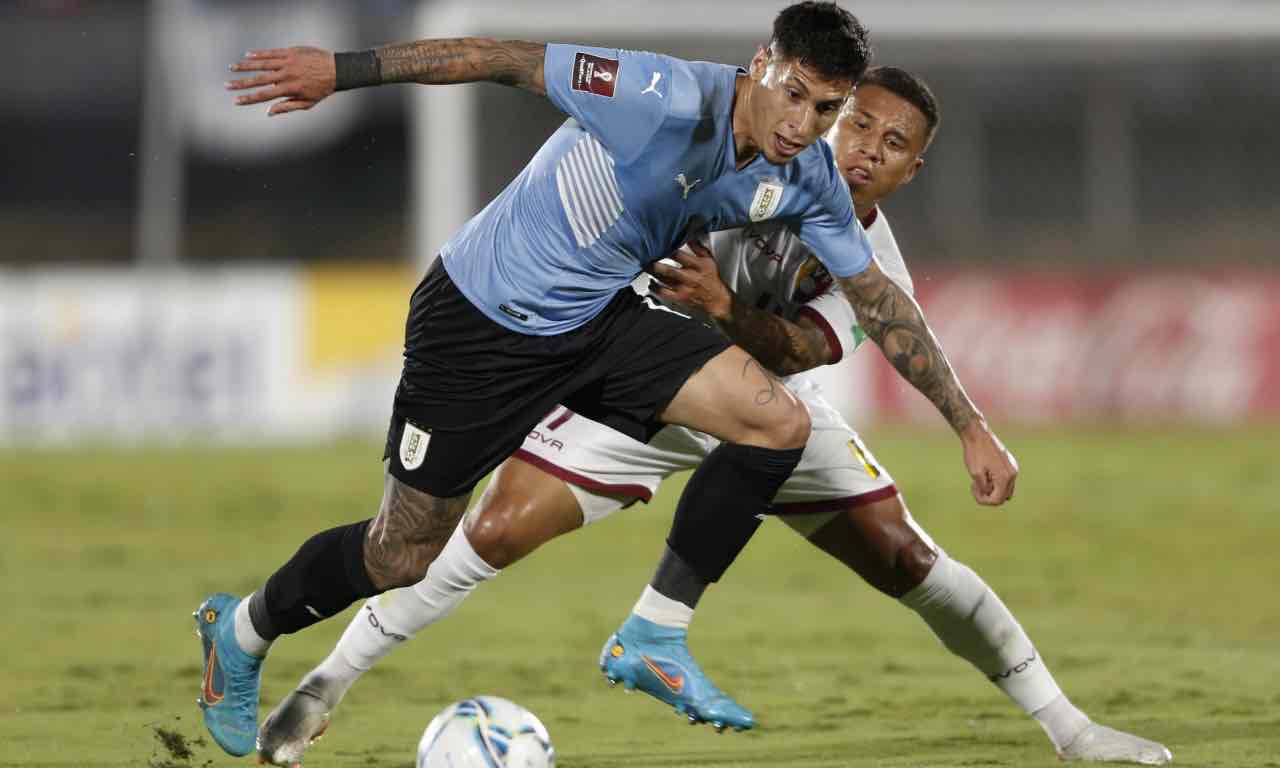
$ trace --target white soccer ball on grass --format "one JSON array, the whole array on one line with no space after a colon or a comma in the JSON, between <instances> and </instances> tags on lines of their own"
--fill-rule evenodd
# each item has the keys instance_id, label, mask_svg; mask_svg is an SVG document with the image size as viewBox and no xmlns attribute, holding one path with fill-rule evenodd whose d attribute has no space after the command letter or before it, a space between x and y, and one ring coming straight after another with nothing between
<instances>
[{"instance_id":1,"label":"white soccer ball on grass","mask_svg":"<svg viewBox=\"0 0 1280 768\"><path fill-rule=\"evenodd\" d=\"M435 717L426 728L418 747L416 768L554 768L555 754L546 727L530 711L506 699L493 696L477 696L451 704Z\"/></svg>"}]
</instances>

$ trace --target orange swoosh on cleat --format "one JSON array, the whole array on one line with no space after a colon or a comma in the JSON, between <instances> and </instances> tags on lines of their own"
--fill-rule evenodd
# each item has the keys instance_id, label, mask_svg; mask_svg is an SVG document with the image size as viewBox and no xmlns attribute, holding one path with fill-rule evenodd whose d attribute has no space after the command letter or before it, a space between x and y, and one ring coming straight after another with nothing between
<instances>
[{"instance_id":1,"label":"orange swoosh on cleat","mask_svg":"<svg viewBox=\"0 0 1280 768\"><path fill-rule=\"evenodd\" d=\"M214 690L213 685L214 672L217 660L216 640L211 645L209 657L207 661L204 674L202 695L207 706L214 706L221 702L224 698L223 694Z\"/></svg>"},{"instance_id":2,"label":"orange swoosh on cleat","mask_svg":"<svg viewBox=\"0 0 1280 768\"><path fill-rule=\"evenodd\" d=\"M685 681L683 676L672 676L667 674L655 663L647 656L642 655L641 659L651 672L672 692L679 695L683 689Z\"/></svg>"}]
</instances>

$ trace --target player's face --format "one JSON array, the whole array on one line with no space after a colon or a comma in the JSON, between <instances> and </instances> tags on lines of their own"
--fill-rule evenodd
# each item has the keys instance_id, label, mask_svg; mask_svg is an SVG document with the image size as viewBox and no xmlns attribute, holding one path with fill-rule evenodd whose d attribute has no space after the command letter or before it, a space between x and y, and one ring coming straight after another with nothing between
<instances>
[{"instance_id":1,"label":"player's face","mask_svg":"<svg viewBox=\"0 0 1280 768\"><path fill-rule=\"evenodd\" d=\"M865 85L857 88L854 97L845 107L838 122L827 137L832 146L838 166L852 190L856 206L861 209L871 207L913 178L923 163L922 154L926 148L927 122L922 112L907 100L880 86Z\"/></svg>"},{"instance_id":2,"label":"player's face","mask_svg":"<svg viewBox=\"0 0 1280 768\"><path fill-rule=\"evenodd\" d=\"M793 59L783 59L762 48L752 60L750 74L756 85L749 103L753 142L773 165L787 163L831 128L852 91L852 82L845 80L826 80L811 68Z\"/></svg>"}]
</instances>

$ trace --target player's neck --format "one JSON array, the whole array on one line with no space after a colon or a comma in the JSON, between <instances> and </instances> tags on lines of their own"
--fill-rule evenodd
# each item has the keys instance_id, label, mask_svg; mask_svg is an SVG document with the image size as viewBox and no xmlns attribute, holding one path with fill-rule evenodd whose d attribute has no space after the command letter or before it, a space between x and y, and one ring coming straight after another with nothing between
<instances>
[{"instance_id":1,"label":"player's neck","mask_svg":"<svg viewBox=\"0 0 1280 768\"><path fill-rule=\"evenodd\" d=\"M731 123L734 136L736 168L740 170L749 164L761 150L754 140L752 132L750 103L753 90L753 80L748 76L740 73L736 79Z\"/></svg>"},{"instance_id":2,"label":"player's neck","mask_svg":"<svg viewBox=\"0 0 1280 768\"><path fill-rule=\"evenodd\" d=\"M854 206L856 215L864 228L870 227L879 215L878 210L878 201L864 206L859 204L855 201Z\"/></svg>"}]
</instances>

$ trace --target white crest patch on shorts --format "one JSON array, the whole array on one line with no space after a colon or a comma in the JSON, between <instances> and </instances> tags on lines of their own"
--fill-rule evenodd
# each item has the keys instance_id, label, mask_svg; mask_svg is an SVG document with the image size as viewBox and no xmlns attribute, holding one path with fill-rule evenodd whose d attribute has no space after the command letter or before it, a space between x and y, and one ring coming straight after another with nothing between
<instances>
[{"instance_id":1,"label":"white crest patch on shorts","mask_svg":"<svg viewBox=\"0 0 1280 768\"><path fill-rule=\"evenodd\" d=\"M399 457L403 468L407 470L415 470L423 464L427 450L430 434L406 422L400 444Z\"/></svg>"},{"instance_id":2,"label":"white crest patch on shorts","mask_svg":"<svg viewBox=\"0 0 1280 768\"><path fill-rule=\"evenodd\" d=\"M749 213L750 220L754 222L770 219L776 212L780 204L784 189L784 183L777 179L768 178L761 181L758 186L753 198Z\"/></svg>"}]
</instances>

